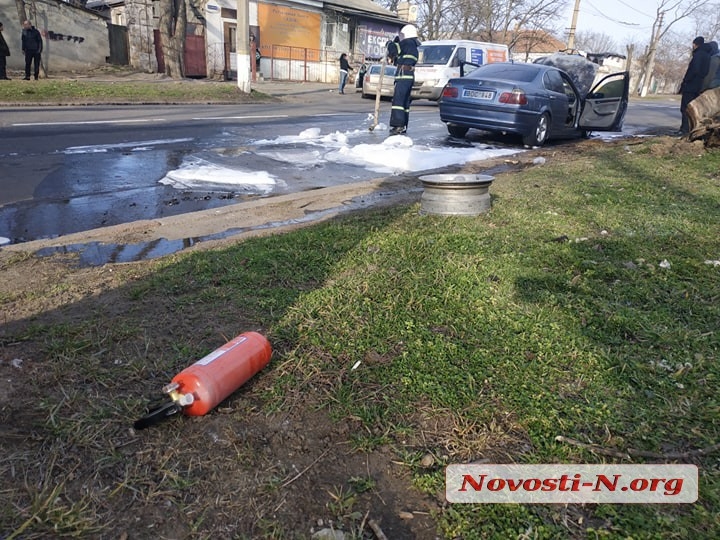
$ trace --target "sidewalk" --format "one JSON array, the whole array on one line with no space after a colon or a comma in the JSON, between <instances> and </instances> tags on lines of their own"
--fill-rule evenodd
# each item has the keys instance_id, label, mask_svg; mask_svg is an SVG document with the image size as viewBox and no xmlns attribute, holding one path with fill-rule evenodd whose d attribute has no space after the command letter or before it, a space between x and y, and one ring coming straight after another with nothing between
<instances>
[{"instance_id":1,"label":"sidewalk","mask_svg":"<svg viewBox=\"0 0 720 540\"><path fill-rule=\"evenodd\" d=\"M251 89L280 98L297 98L323 99L330 95L339 95L337 89L337 84L333 84L317 82L302 82L282 81L264 80L251 82ZM346 96L350 97L354 94L355 87L346 86ZM236 84L236 81L229 81L223 84Z\"/></svg>"}]
</instances>

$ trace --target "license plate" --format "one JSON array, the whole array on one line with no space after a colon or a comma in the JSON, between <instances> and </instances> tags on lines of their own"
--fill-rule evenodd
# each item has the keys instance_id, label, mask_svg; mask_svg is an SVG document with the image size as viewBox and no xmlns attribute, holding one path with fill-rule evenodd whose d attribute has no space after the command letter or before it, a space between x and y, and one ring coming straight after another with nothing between
<instances>
[{"instance_id":1,"label":"license plate","mask_svg":"<svg viewBox=\"0 0 720 540\"><path fill-rule=\"evenodd\" d=\"M484 91L465 89L463 92L463 97L485 100L492 100L494 96L494 93L489 91Z\"/></svg>"}]
</instances>

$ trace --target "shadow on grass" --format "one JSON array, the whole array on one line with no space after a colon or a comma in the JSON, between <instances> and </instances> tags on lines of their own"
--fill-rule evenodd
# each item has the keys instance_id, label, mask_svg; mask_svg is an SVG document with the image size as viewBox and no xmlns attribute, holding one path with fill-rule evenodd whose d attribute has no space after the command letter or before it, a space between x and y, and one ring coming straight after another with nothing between
<instances>
[{"instance_id":1,"label":"shadow on grass","mask_svg":"<svg viewBox=\"0 0 720 540\"><path fill-rule=\"evenodd\" d=\"M385 209L362 217L336 219L290 233L260 238L248 238L233 247L178 255L137 265L75 270L62 278L64 265L73 265L74 256L45 259L42 267L59 275L14 301L35 303L36 315L4 323L0 337L3 347L0 372L6 378L2 412L3 483L0 489L13 503L13 512L0 511L0 531L39 535L55 533L144 538L224 535L227 531L250 537L306 537L320 519L349 531L358 530L369 511L393 538L418 538L435 533L431 520L421 516L410 525L398 518L398 507L412 500L407 483L396 483L385 452L348 454L348 425L331 423L325 412L293 399L294 406L271 414L270 408L287 397L273 394L283 356L294 347L293 336L272 333L275 325L307 294L338 273L338 264L362 241L367 232L386 225L407 209ZM271 365L202 419L178 417L137 434L129 428L144 411L144 406L174 374L241 332L251 330L267 334L276 351ZM18 260L4 267L32 273L36 260ZM371 480L371 491L348 488L351 478Z\"/></svg>"}]
</instances>

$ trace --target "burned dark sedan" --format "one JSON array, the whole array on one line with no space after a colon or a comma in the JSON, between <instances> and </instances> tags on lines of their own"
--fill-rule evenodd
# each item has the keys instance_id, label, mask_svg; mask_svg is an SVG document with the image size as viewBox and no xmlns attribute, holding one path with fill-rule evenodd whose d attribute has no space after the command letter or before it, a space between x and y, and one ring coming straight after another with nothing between
<instances>
[{"instance_id":1,"label":"burned dark sedan","mask_svg":"<svg viewBox=\"0 0 720 540\"><path fill-rule=\"evenodd\" d=\"M556 66L537 63L493 63L481 66L464 77L451 79L444 88L439 104L440 119L446 124L449 134L455 137L464 137L471 128L496 133L519 134L526 146L542 146L547 140L580 137L592 131L621 131L628 100L629 74L624 72L607 75L590 89L592 79L574 76Z\"/></svg>"}]
</instances>

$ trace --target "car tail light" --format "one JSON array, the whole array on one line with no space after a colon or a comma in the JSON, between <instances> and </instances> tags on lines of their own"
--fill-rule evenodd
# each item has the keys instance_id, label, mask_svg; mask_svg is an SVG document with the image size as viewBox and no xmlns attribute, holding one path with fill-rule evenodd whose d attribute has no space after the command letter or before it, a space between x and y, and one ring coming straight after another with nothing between
<instances>
[{"instance_id":1,"label":"car tail light","mask_svg":"<svg viewBox=\"0 0 720 540\"><path fill-rule=\"evenodd\" d=\"M499 100L500 103L510 104L517 105L526 105L528 102L527 97L524 91L516 88L511 92L504 92L500 95Z\"/></svg>"},{"instance_id":2,"label":"car tail light","mask_svg":"<svg viewBox=\"0 0 720 540\"><path fill-rule=\"evenodd\" d=\"M458 96L458 89L449 84L444 87L442 94L442 97L457 98Z\"/></svg>"}]
</instances>

